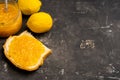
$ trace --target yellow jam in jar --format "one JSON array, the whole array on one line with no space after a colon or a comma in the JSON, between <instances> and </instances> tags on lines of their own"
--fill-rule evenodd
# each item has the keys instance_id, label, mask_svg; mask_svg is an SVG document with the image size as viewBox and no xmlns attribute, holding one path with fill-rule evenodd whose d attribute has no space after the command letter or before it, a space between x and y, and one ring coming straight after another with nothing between
<instances>
[{"instance_id":1,"label":"yellow jam in jar","mask_svg":"<svg viewBox=\"0 0 120 80\"><path fill-rule=\"evenodd\" d=\"M5 9L5 4L4 3L0 3L0 37L7 37L16 33L19 31L22 25L22 16L21 12L18 7L17 4L10 4L9 2L8 7L9 8Z\"/></svg>"}]
</instances>

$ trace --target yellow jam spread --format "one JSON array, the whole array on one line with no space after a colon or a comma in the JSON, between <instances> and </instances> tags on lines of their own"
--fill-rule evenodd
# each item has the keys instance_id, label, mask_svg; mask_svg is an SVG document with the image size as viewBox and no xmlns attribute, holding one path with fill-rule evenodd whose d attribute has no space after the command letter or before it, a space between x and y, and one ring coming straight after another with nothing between
<instances>
[{"instance_id":1,"label":"yellow jam spread","mask_svg":"<svg viewBox=\"0 0 120 80\"><path fill-rule=\"evenodd\" d=\"M18 32L21 27L22 23L22 16L20 11L18 7L16 6L18 5L13 4L15 5L11 4L8 4L8 8L6 10L5 8L5 4L0 4L0 37L7 37L11 35L16 33L17 32Z\"/></svg>"}]
</instances>

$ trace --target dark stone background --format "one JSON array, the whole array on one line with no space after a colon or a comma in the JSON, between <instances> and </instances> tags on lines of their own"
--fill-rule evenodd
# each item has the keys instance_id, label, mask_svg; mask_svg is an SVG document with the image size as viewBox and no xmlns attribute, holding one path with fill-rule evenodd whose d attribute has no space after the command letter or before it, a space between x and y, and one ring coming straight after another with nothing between
<instances>
[{"instance_id":1,"label":"dark stone background","mask_svg":"<svg viewBox=\"0 0 120 80\"><path fill-rule=\"evenodd\" d=\"M44 65L39 68L38 70L31 72L29 72L23 71L13 66L5 57L3 53L3 49L2 46L7 38L0 38L0 80L120 80L120 48L120 41L119 43L120 37L120 0L42 0L43 5L40 11L44 11L49 13L52 15L54 22L53 28L48 32L43 34L36 34L31 32L26 26L26 22L29 16L24 16L23 14L23 25L21 31L16 34L18 34L24 31L25 30L27 30L32 33L35 37L41 41L47 46L52 49L53 53L46 59ZM86 42L89 41L90 43Z\"/></svg>"}]
</instances>

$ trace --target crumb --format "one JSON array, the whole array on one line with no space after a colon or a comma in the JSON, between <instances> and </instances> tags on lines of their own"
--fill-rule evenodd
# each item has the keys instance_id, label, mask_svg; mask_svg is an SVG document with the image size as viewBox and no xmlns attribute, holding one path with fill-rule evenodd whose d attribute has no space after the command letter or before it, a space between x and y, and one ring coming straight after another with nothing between
<instances>
[{"instance_id":1,"label":"crumb","mask_svg":"<svg viewBox=\"0 0 120 80\"><path fill-rule=\"evenodd\" d=\"M95 48L95 45L94 40L82 40L81 44L80 45L81 50L82 49L89 48Z\"/></svg>"}]
</instances>

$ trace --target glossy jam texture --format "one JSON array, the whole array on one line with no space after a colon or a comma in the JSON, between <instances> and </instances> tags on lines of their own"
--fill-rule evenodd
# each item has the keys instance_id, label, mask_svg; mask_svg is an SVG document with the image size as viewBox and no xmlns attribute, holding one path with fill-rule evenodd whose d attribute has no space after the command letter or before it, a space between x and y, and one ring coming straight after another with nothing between
<instances>
[{"instance_id":1,"label":"glossy jam texture","mask_svg":"<svg viewBox=\"0 0 120 80\"><path fill-rule=\"evenodd\" d=\"M17 6L12 4L8 4L8 9L5 9L5 4L0 4L0 37L6 37L16 33L17 32L18 32L21 27L22 23L22 17L21 12L20 12L18 7Z\"/></svg>"}]
</instances>

